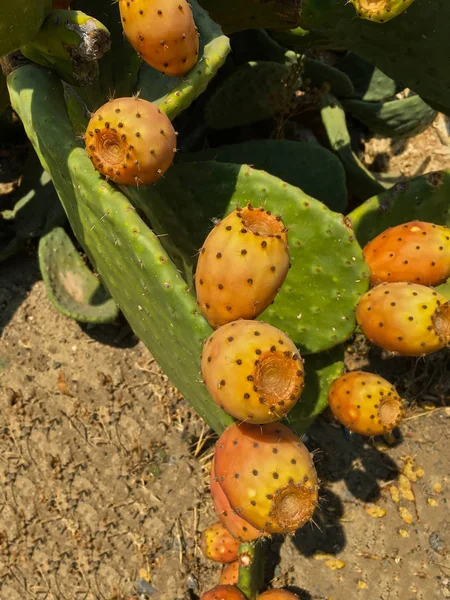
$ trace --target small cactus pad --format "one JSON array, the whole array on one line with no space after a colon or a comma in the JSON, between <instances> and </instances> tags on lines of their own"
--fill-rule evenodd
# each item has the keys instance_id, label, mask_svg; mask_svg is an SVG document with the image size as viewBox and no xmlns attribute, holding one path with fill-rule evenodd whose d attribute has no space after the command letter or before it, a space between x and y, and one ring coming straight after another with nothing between
<instances>
[{"instance_id":1,"label":"small cactus pad","mask_svg":"<svg viewBox=\"0 0 450 600\"><path fill-rule=\"evenodd\" d=\"M371 271L371 284L373 285L383 282L410 282L435 287L445 282L450 276L450 228L416 220L387 229L366 245L363 251L364 257Z\"/></svg>"},{"instance_id":2,"label":"small cactus pad","mask_svg":"<svg viewBox=\"0 0 450 600\"><path fill-rule=\"evenodd\" d=\"M224 567L220 575L219 584L224 585L237 585L238 581L239 571L239 560L235 560Z\"/></svg>"},{"instance_id":3,"label":"small cactus pad","mask_svg":"<svg viewBox=\"0 0 450 600\"><path fill-rule=\"evenodd\" d=\"M228 427L217 442L214 460L215 475L220 486L227 497L231 506L241 517L260 530L272 533L283 533L292 532L309 522L316 507L318 498L318 480L311 455L301 441L290 429L278 422L264 425L234 424Z\"/></svg>"},{"instance_id":4,"label":"small cactus pad","mask_svg":"<svg viewBox=\"0 0 450 600\"><path fill-rule=\"evenodd\" d=\"M260 424L278 420L285 416L299 398L304 384L303 361L297 349L288 336L276 328L260 321L240 320L221 326L206 342L202 356L202 373L208 390L217 404L232 416L243 421Z\"/></svg>"},{"instance_id":5,"label":"small cactus pad","mask_svg":"<svg viewBox=\"0 0 450 600\"><path fill-rule=\"evenodd\" d=\"M450 302L433 289L417 284L396 282L380 284L365 294L358 303L356 313L358 323L365 336L375 344L387 350L408 356L418 356L428 354L441 349L450 343Z\"/></svg>"},{"instance_id":6,"label":"small cactus pad","mask_svg":"<svg viewBox=\"0 0 450 600\"><path fill-rule=\"evenodd\" d=\"M217 224L209 234L200 251L195 278L198 305L205 318L213 328L238 319L254 319L265 310L274 299L285 279L289 268L289 254L287 230L280 218L263 208L253 208L250 204L245 208L238 208Z\"/></svg>"},{"instance_id":7,"label":"small cactus pad","mask_svg":"<svg viewBox=\"0 0 450 600\"><path fill-rule=\"evenodd\" d=\"M353 432L368 436L380 435L390 431L399 424L402 416L402 401L395 389L388 381L377 375L361 371L356 371L343 375L334 381L329 392L329 402L331 410L338 421Z\"/></svg>"},{"instance_id":8,"label":"small cactus pad","mask_svg":"<svg viewBox=\"0 0 450 600\"><path fill-rule=\"evenodd\" d=\"M360 18L379 23L384 23L403 13L415 0L349 0L355 8L357 13Z\"/></svg>"},{"instance_id":9,"label":"small cactus pad","mask_svg":"<svg viewBox=\"0 0 450 600\"><path fill-rule=\"evenodd\" d=\"M172 163L176 149L176 134L170 121L153 103L134 97L132 98L117 98L100 107L93 115L87 127L85 138L87 152L95 168L104 175L119 184L136 186L142 184L154 183L165 173Z\"/></svg>"},{"instance_id":10,"label":"small cactus pad","mask_svg":"<svg viewBox=\"0 0 450 600\"><path fill-rule=\"evenodd\" d=\"M200 600L247 600L245 596L236 586L232 585L218 585L201 596Z\"/></svg>"},{"instance_id":11,"label":"small cactus pad","mask_svg":"<svg viewBox=\"0 0 450 600\"><path fill-rule=\"evenodd\" d=\"M233 537L243 542L249 542L269 534L263 531L260 531L254 527L240 516L231 506L225 493L222 489L218 479L215 474L214 458L211 465L210 482L210 490L215 511L221 523L226 527Z\"/></svg>"},{"instance_id":12,"label":"small cactus pad","mask_svg":"<svg viewBox=\"0 0 450 600\"><path fill-rule=\"evenodd\" d=\"M199 37L189 3L185 0L119 0L119 5L122 24L126 37L146 63L165 74L170 75L181 76L190 71L197 62L199 51Z\"/></svg>"},{"instance_id":13,"label":"small cactus pad","mask_svg":"<svg viewBox=\"0 0 450 600\"><path fill-rule=\"evenodd\" d=\"M227 563L237 560L238 556L239 541L231 535L229 531L225 528L221 522L217 522L205 529L202 534L201 543L201 548L205 557L216 562Z\"/></svg>"},{"instance_id":14,"label":"small cactus pad","mask_svg":"<svg viewBox=\"0 0 450 600\"><path fill-rule=\"evenodd\" d=\"M267 591L257 597L257 600L299 600L299 597L295 594L286 590L280 589L273 589L268 591Z\"/></svg>"}]
</instances>

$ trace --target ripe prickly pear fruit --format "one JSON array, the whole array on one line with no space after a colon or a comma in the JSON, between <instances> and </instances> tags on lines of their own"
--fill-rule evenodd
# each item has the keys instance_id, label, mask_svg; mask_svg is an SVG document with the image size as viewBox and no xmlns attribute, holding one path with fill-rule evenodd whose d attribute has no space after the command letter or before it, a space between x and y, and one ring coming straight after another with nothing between
<instances>
[{"instance_id":1,"label":"ripe prickly pear fruit","mask_svg":"<svg viewBox=\"0 0 450 600\"><path fill-rule=\"evenodd\" d=\"M123 29L128 40L146 63L167 75L181 76L190 71L197 62L199 51L199 37L190 6L186 0L119 0L119 5Z\"/></svg>"},{"instance_id":2,"label":"ripe prickly pear fruit","mask_svg":"<svg viewBox=\"0 0 450 600\"><path fill-rule=\"evenodd\" d=\"M350 0L356 10L359 17L379 23L383 23L388 21L399 15L407 9L415 0Z\"/></svg>"},{"instance_id":3,"label":"ripe prickly pear fruit","mask_svg":"<svg viewBox=\"0 0 450 600\"><path fill-rule=\"evenodd\" d=\"M255 209L250 204L245 208L238 208L218 223L209 234L200 251L195 278L198 306L206 319L213 328L238 319L254 319L270 305L284 281L289 268L289 253L287 231L280 218L274 216L263 208Z\"/></svg>"},{"instance_id":4,"label":"ripe prickly pear fruit","mask_svg":"<svg viewBox=\"0 0 450 600\"><path fill-rule=\"evenodd\" d=\"M272 423L264 425L235 424L228 427L219 439L216 445L214 461L214 468L216 480L236 513L255 528L267 533L284 533L293 532L310 521L318 501L318 481L311 455L300 439L290 429L279 423Z\"/></svg>"},{"instance_id":5,"label":"ripe prickly pear fruit","mask_svg":"<svg viewBox=\"0 0 450 600\"><path fill-rule=\"evenodd\" d=\"M373 343L387 350L408 356L418 356L432 353L443 348L450 343L450 304L445 297L430 288L417 284L396 282L380 284L362 296L356 308L356 316L358 324L365 336Z\"/></svg>"},{"instance_id":6,"label":"ripe prickly pear fruit","mask_svg":"<svg viewBox=\"0 0 450 600\"><path fill-rule=\"evenodd\" d=\"M221 522L217 522L204 530L202 535L201 546L202 551L205 557L211 560L222 563L228 563L237 560L238 556L239 541L233 537L227 529L223 526Z\"/></svg>"},{"instance_id":7,"label":"ripe prickly pear fruit","mask_svg":"<svg viewBox=\"0 0 450 600\"><path fill-rule=\"evenodd\" d=\"M295 594L286 590L280 589L273 589L268 591L267 591L257 597L257 600L299 600L299 597Z\"/></svg>"},{"instance_id":8,"label":"ripe prickly pear fruit","mask_svg":"<svg viewBox=\"0 0 450 600\"><path fill-rule=\"evenodd\" d=\"M226 565L223 569L220 577L219 584L224 585L237 585L238 581L239 571L239 560L236 560Z\"/></svg>"},{"instance_id":9,"label":"ripe prickly pear fruit","mask_svg":"<svg viewBox=\"0 0 450 600\"><path fill-rule=\"evenodd\" d=\"M222 524L226 527L233 537L242 542L252 541L267 534L258 530L245 520L239 516L237 512L232 508L216 477L215 473L214 458L211 465L210 490L212 496L214 508L217 515Z\"/></svg>"},{"instance_id":10,"label":"ripe prickly pear fruit","mask_svg":"<svg viewBox=\"0 0 450 600\"><path fill-rule=\"evenodd\" d=\"M380 234L365 246L363 252L365 260L371 270L371 284L375 285L382 282L410 282L433 287L445 282L450 276L450 228L416 220L390 228Z\"/></svg>"},{"instance_id":11,"label":"ripe prickly pear fruit","mask_svg":"<svg viewBox=\"0 0 450 600\"><path fill-rule=\"evenodd\" d=\"M398 425L402 417L402 401L395 389L387 380L375 374L359 371L355 371L343 375L334 381L330 388L328 396L330 407L337 420L353 432L368 436L380 435L388 432Z\"/></svg>"},{"instance_id":12,"label":"ripe prickly pear fruit","mask_svg":"<svg viewBox=\"0 0 450 600\"><path fill-rule=\"evenodd\" d=\"M246 600L245 596L236 586L232 585L218 585L201 596L201 600Z\"/></svg>"},{"instance_id":13,"label":"ripe prickly pear fruit","mask_svg":"<svg viewBox=\"0 0 450 600\"><path fill-rule=\"evenodd\" d=\"M302 391L304 383L303 361L296 347L289 337L278 329L266 323L249 320L239 320L222 326L210 336L203 349L201 363L204 380L208 390L216 403L229 414L238 419L251 423L261 424L278 420L285 416L297 401Z\"/></svg>"},{"instance_id":14,"label":"ripe prickly pear fruit","mask_svg":"<svg viewBox=\"0 0 450 600\"><path fill-rule=\"evenodd\" d=\"M87 152L95 168L116 183L131 186L154 183L165 173L172 163L176 149L176 133L168 117L153 104L137 97L119 98L110 101L101 107L93 114L86 131L85 138Z\"/></svg>"}]
</instances>

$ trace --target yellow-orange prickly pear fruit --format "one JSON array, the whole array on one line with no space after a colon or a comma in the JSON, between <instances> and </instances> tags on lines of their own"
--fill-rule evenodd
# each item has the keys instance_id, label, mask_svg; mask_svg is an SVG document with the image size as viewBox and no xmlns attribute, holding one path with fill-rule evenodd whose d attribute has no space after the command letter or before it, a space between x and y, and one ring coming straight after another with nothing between
<instances>
[{"instance_id":1,"label":"yellow-orange prickly pear fruit","mask_svg":"<svg viewBox=\"0 0 450 600\"><path fill-rule=\"evenodd\" d=\"M197 30L189 3L185 0L119 0L119 5L123 29L128 40L146 63L167 75L180 76L190 71L197 62L199 50L199 38Z\"/></svg>"},{"instance_id":2,"label":"yellow-orange prickly pear fruit","mask_svg":"<svg viewBox=\"0 0 450 600\"><path fill-rule=\"evenodd\" d=\"M215 402L229 414L240 420L258 424L272 422L283 418L295 404L299 398L304 386L304 372L302 359L295 345L288 336L275 327L261 321L239 320L222 326L211 335L203 348L201 365L204 381Z\"/></svg>"},{"instance_id":3,"label":"yellow-orange prickly pear fruit","mask_svg":"<svg viewBox=\"0 0 450 600\"><path fill-rule=\"evenodd\" d=\"M353 432L368 436L380 435L388 432L398 425L402 417L402 401L395 389L387 380L375 374L359 371L355 371L343 375L334 381L330 388L328 396L330 407L337 420Z\"/></svg>"},{"instance_id":4,"label":"yellow-orange prickly pear fruit","mask_svg":"<svg viewBox=\"0 0 450 600\"><path fill-rule=\"evenodd\" d=\"M222 524L228 529L232 536L242 542L246 542L255 540L268 534L255 528L250 524L239 516L237 512L232 508L215 475L214 458L211 465L210 482L210 489L213 501L214 508L217 515Z\"/></svg>"},{"instance_id":5,"label":"yellow-orange prickly pear fruit","mask_svg":"<svg viewBox=\"0 0 450 600\"><path fill-rule=\"evenodd\" d=\"M232 585L218 585L201 596L200 600L247 600L245 596L236 586Z\"/></svg>"},{"instance_id":6,"label":"yellow-orange prickly pear fruit","mask_svg":"<svg viewBox=\"0 0 450 600\"><path fill-rule=\"evenodd\" d=\"M408 356L418 356L432 353L445 347L450 343L450 304L445 297L430 288L417 284L396 282L396 283L381 283L362 296L356 308L356 316L358 324L365 336L373 343L387 350Z\"/></svg>"},{"instance_id":7,"label":"yellow-orange prickly pear fruit","mask_svg":"<svg viewBox=\"0 0 450 600\"><path fill-rule=\"evenodd\" d=\"M257 597L257 600L299 600L299 597L295 594L286 590L280 589L273 589L268 591L267 591Z\"/></svg>"},{"instance_id":8,"label":"yellow-orange prickly pear fruit","mask_svg":"<svg viewBox=\"0 0 450 600\"><path fill-rule=\"evenodd\" d=\"M309 522L317 505L318 497L318 480L311 455L300 439L290 429L279 423L270 423L265 425L235 424L229 426L221 436L216 445L214 460L215 479L226 496L232 509L243 519L259 530L271 533L291 533Z\"/></svg>"},{"instance_id":9,"label":"yellow-orange prickly pear fruit","mask_svg":"<svg viewBox=\"0 0 450 600\"><path fill-rule=\"evenodd\" d=\"M287 230L279 217L274 216L263 208L255 209L250 204L245 208L238 208L218 223L209 234L200 251L195 278L198 305L206 320L214 328L238 319L254 319L270 305L284 281L289 268L289 254Z\"/></svg>"},{"instance_id":10,"label":"yellow-orange prickly pear fruit","mask_svg":"<svg viewBox=\"0 0 450 600\"><path fill-rule=\"evenodd\" d=\"M157 108L154 104L136 97L118 98L110 101L98 109L92 116L87 128L85 136L86 148L90 159L97 170L118 184L133 186L154 183L165 173L172 163L176 149L176 133L168 117Z\"/></svg>"},{"instance_id":11,"label":"yellow-orange prickly pear fruit","mask_svg":"<svg viewBox=\"0 0 450 600\"><path fill-rule=\"evenodd\" d=\"M226 565L223 569L220 577L219 584L224 585L237 585L238 581L239 571L239 560L236 560Z\"/></svg>"},{"instance_id":12,"label":"yellow-orange prickly pear fruit","mask_svg":"<svg viewBox=\"0 0 450 600\"><path fill-rule=\"evenodd\" d=\"M202 534L201 547L203 553L205 557L211 560L222 563L228 563L237 560L238 556L239 541L232 536L229 531L225 528L221 522L217 522L205 529Z\"/></svg>"},{"instance_id":13,"label":"yellow-orange prickly pear fruit","mask_svg":"<svg viewBox=\"0 0 450 600\"><path fill-rule=\"evenodd\" d=\"M446 281L450 276L450 228L416 220L390 228L380 234L366 245L363 251L364 257L371 271L371 284L373 285L383 282L406 282L417 283L427 286L436 286Z\"/></svg>"}]
</instances>

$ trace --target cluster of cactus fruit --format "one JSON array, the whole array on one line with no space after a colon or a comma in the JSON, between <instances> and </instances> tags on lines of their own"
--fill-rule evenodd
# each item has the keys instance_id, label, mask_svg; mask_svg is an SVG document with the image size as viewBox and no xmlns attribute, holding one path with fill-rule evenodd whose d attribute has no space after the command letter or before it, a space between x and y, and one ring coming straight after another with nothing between
<instances>
[{"instance_id":1,"label":"cluster of cactus fruit","mask_svg":"<svg viewBox=\"0 0 450 600\"><path fill-rule=\"evenodd\" d=\"M261 592L254 573L257 550L270 535L291 533L311 521L319 500L319 483L312 457L300 437L318 414L329 406L336 419L351 431L368 437L388 433L401 422L404 403L392 384L376 374L360 371L343 373L343 344L357 328L375 345L400 356L421 356L445 349L450 343L450 305L444 284L450 277L450 173L442 172L420 177L387 190L364 168L351 148L344 109L362 121L398 136L411 135L432 120L436 113L419 95L397 100L397 76L437 107L450 106L440 91L449 74L409 68L399 47L395 65L385 58L400 29L416 35L419 50L444 35L445 7L441 19L419 19L425 0L306 0L288 3L245 0L238 2L167 0L119 0L117 7L108 0L62 2L18 0L25 24L17 33L10 7L0 7L0 52L7 79L9 102L20 117L43 168L51 177L65 214L52 206L39 251L42 271L58 306L76 318L103 323L116 317L118 306L135 331L196 410L219 435L211 467L210 489L218 521L204 532L201 546L206 557L226 565L218 586L204 594L202 600L294 600L297 596L283 589ZM255 140L205 150L196 141L204 139L205 121L212 130L230 129L300 109L318 110L329 149L313 144L283 140ZM94 275L84 285L87 307L76 306L64 284L64 272L86 269L64 230L66 218L112 298L89 304L99 288ZM337 68L297 53L306 47L342 47L353 49ZM356 199L368 200L343 217L348 201L347 185ZM218 85L195 102L224 64ZM220 28L234 35L234 64L230 62L230 41ZM374 75L368 87L361 86L368 70ZM411 42L406 53L410 63L416 46ZM240 31L255 29L240 43ZM416 23L433 29L427 37ZM370 59L388 73L376 69L362 58Z\"/></svg>"}]
</instances>

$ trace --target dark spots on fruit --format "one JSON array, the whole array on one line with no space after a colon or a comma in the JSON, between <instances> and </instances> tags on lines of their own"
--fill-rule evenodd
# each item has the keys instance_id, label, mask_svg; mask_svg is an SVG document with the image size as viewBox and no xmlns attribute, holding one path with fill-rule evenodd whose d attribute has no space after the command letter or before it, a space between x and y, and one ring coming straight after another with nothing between
<instances>
[{"instance_id":1,"label":"dark spots on fruit","mask_svg":"<svg viewBox=\"0 0 450 600\"><path fill-rule=\"evenodd\" d=\"M250 285L254 284L253 283L253 279L249 278L248 280L247 278L247 283Z\"/></svg>"},{"instance_id":2,"label":"dark spots on fruit","mask_svg":"<svg viewBox=\"0 0 450 600\"><path fill-rule=\"evenodd\" d=\"M245 393L244 395L244 399L248 399L250 398L250 394L249 393Z\"/></svg>"},{"instance_id":3,"label":"dark spots on fruit","mask_svg":"<svg viewBox=\"0 0 450 600\"><path fill-rule=\"evenodd\" d=\"M251 382L255 380L254 379L253 375L249 375L248 377L247 375L247 380Z\"/></svg>"},{"instance_id":4,"label":"dark spots on fruit","mask_svg":"<svg viewBox=\"0 0 450 600\"><path fill-rule=\"evenodd\" d=\"M422 307L423 309L427 309L428 307L428 306L424 304L423 306L422 304Z\"/></svg>"},{"instance_id":5,"label":"dark spots on fruit","mask_svg":"<svg viewBox=\"0 0 450 600\"><path fill-rule=\"evenodd\" d=\"M276 266L272 265L270 268L272 272L275 272L276 270Z\"/></svg>"},{"instance_id":6,"label":"dark spots on fruit","mask_svg":"<svg viewBox=\"0 0 450 600\"><path fill-rule=\"evenodd\" d=\"M95 131L96 134L99 134L100 133L100 129L96 128Z\"/></svg>"},{"instance_id":7,"label":"dark spots on fruit","mask_svg":"<svg viewBox=\"0 0 450 600\"><path fill-rule=\"evenodd\" d=\"M164 66L166 69L169 65L169 63L165 62L164 65Z\"/></svg>"},{"instance_id":8,"label":"dark spots on fruit","mask_svg":"<svg viewBox=\"0 0 450 600\"><path fill-rule=\"evenodd\" d=\"M199 284L202 285L203 285L204 282L203 279L200 278L199 280Z\"/></svg>"},{"instance_id":9,"label":"dark spots on fruit","mask_svg":"<svg viewBox=\"0 0 450 600\"><path fill-rule=\"evenodd\" d=\"M266 246L267 248L267 243L266 241L262 241L261 243L261 247L265 248Z\"/></svg>"},{"instance_id":10,"label":"dark spots on fruit","mask_svg":"<svg viewBox=\"0 0 450 600\"><path fill-rule=\"evenodd\" d=\"M218 284L218 289L221 290L223 289L223 285L222 284Z\"/></svg>"},{"instance_id":11,"label":"dark spots on fruit","mask_svg":"<svg viewBox=\"0 0 450 600\"><path fill-rule=\"evenodd\" d=\"M232 307L228 305L227 307L226 305L226 309L229 313L230 311L231 313Z\"/></svg>"},{"instance_id":12,"label":"dark spots on fruit","mask_svg":"<svg viewBox=\"0 0 450 600\"><path fill-rule=\"evenodd\" d=\"M144 41L144 37L141 35L138 36L139 41L142 41L140 42Z\"/></svg>"},{"instance_id":13,"label":"dark spots on fruit","mask_svg":"<svg viewBox=\"0 0 450 600\"><path fill-rule=\"evenodd\" d=\"M205 308L208 309L210 308L210 305L207 303L205 303Z\"/></svg>"},{"instance_id":14,"label":"dark spots on fruit","mask_svg":"<svg viewBox=\"0 0 450 600\"><path fill-rule=\"evenodd\" d=\"M416 250L419 250L420 248L419 244L417 247L416 245Z\"/></svg>"},{"instance_id":15,"label":"dark spots on fruit","mask_svg":"<svg viewBox=\"0 0 450 600\"><path fill-rule=\"evenodd\" d=\"M254 331L254 335L256 336L260 336L260 332L258 331Z\"/></svg>"},{"instance_id":16,"label":"dark spots on fruit","mask_svg":"<svg viewBox=\"0 0 450 600\"><path fill-rule=\"evenodd\" d=\"M226 383L225 380L221 380L220 382L220 386L222 387L225 386Z\"/></svg>"},{"instance_id":17,"label":"dark spots on fruit","mask_svg":"<svg viewBox=\"0 0 450 600\"><path fill-rule=\"evenodd\" d=\"M402 336L398 336L398 341L403 341L403 337ZM381 395L381 392L380 393Z\"/></svg>"},{"instance_id":18,"label":"dark spots on fruit","mask_svg":"<svg viewBox=\"0 0 450 600\"><path fill-rule=\"evenodd\" d=\"M216 255L216 258L219 259L222 257L222 253L218 252Z\"/></svg>"},{"instance_id":19,"label":"dark spots on fruit","mask_svg":"<svg viewBox=\"0 0 450 600\"><path fill-rule=\"evenodd\" d=\"M247 229L243 228L242 228L240 232L244 234L247 233Z\"/></svg>"},{"instance_id":20,"label":"dark spots on fruit","mask_svg":"<svg viewBox=\"0 0 450 600\"><path fill-rule=\"evenodd\" d=\"M255 360L254 363L255 366L259 366L260 362L259 360Z\"/></svg>"},{"instance_id":21,"label":"dark spots on fruit","mask_svg":"<svg viewBox=\"0 0 450 600\"><path fill-rule=\"evenodd\" d=\"M159 10L158 9L157 14L161 16L163 14L162 11L163 10Z\"/></svg>"},{"instance_id":22,"label":"dark spots on fruit","mask_svg":"<svg viewBox=\"0 0 450 600\"><path fill-rule=\"evenodd\" d=\"M276 352L276 346L271 346L270 351L272 352Z\"/></svg>"},{"instance_id":23,"label":"dark spots on fruit","mask_svg":"<svg viewBox=\"0 0 450 600\"><path fill-rule=\"evenodd\" d=\"M432 268L433 267L437 264L433 261L431 263Z\"/></svg>"},{"instance_id":24,"label":"dark spots on fruit","mask_svg":"<svg viewBox=\"0 0 450 600\"><path fill-rule=\"evenodd\" d=\"M250 501L252 502L250 502L252 506L256 506L256 501L252 500Z\"/></svg>"},{"instance_id":25,"label":"dark spots on fruit","mask_svg":"<svg viewBox=\"0 0 450 600\"><path fill-rule=\"evenodd\" d=\"M212 358L213 357L209 356L207 358L207 362L211 362Z\"/></svg>"},{"instance_id":26,"label":"dark spots on fruit","mask_svg":"<svg viewBox=\"0 0 450 600\"><path fill-rule=\"evenodd\" d=\"M383 327L384 325L384 323L383 322L379 322L379 327Z\"/></svg>"},{"instance_id":27,"label":"dark spots on fruit","mask_svg":"<svg viewBox=\"0 0 450 600\"><path fill-rule=\"evenodd\" d=\"M227 227L226 225L226 230L229 231L231 231L232 227L233 226L228 225Z\"/></svg>"},{"instance_id":28,"label":"dark spots on fruit","mask_svg":"<svg viewBox=\"0 0 450 600\"><path fill-rule=\"evenodd\" d=\"M239 479L240 476L239 473L235 473L234 476L235 479Z\"/></svg>"},{"instance_id":29,"label":"dark spots on fruit","mask_svg":"<svg viewBox=\"0 0 450 600\"><path fill-rule=\"evenodd\" d=\"M259 443L255 442L253 445L254 448L258 448L259 447Z\"/></svg>"},{"instance_id":30,"label":"dark spots on fruit","mask_svg":"<svg viewBox=\"0 0 450 600\"><path fill-rule=\"evenodd\" d=\"M278 453L278 449L277 448L273 448L272 451L273 454L277 454Z\"/></svg>"},{"instance_id":31,"label":"dark spots on fruit","mask_svg":"<svg viewBox=\"0 0 450 600\"><path fill-rule=\"evenodd\" d=\"M233 445L236 446L238 445L238 440L233 440Z\"/></svg>"},{"instance_id":32,"label":"dark spots on fruit","mask_svg":"<svg viewBox=\"0 0 450 600\"><path fill-rule=\"evenodd\" d=\"M396 306L396 302L391 302L391 306Z\"/></svg>"},{"instance_id":33,"label":"dark spots on fruit","mask_svg":"<svg viewBox=\"0 0 450 600\"><path fill-rule=\"evenodd\" d=\"M370 395L369 393L367 396L368 399L371 399L372 397L371 393Z\"/></svg>"},{"instance_id":34,"label":"dark spots on fruit","mask_svg":"<svg viewBox=\"0 0 450 600\"><path fill-rule=\"evenodd\" d=\"M252 473L254 476L258 476L258 472L255 468L252 472Z\"/></svg>"},{"instance_id":35,"label":"dark spots on fruit","mask_svg":"<svg viewBox=\"0 0 450 600\"><path fill-rule=\"evenodd\" d=\"M279 474L277 472L273 472L275 473L272 473L273 478L277 480L279 478Z\"/></svg>"},{"instance_id":36,"label":"dark spots on fruit","mask_svg":"<svg viewBox=\"0 0 450 600\"><path fill-rule=\"evenodd\" d=\"M141 8L139 11L140 16L141 15L145 14L144 13L144 12Z\"/></svg>"},{"instance_id":37,"label":"dark spots on fruit","mask_svg":"<svg viewBox=\"0 0 450 600\"><path fill-rule=\"evenodd\" d=\"M296 465L297 463L296 459L294 458L291 459L291 464Z\"/></svg>"}]
</instances>

